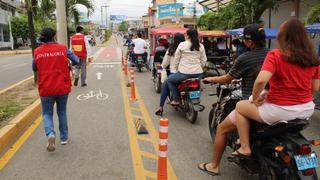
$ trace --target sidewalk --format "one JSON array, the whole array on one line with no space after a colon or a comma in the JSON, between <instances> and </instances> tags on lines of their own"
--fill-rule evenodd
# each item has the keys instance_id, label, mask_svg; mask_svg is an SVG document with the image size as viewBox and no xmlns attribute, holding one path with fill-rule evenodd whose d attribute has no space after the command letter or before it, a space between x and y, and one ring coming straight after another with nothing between
<instances>
[{"instance_id":1,"label":"sidewalk","mask_svg":"<svg viewBox=\"0 0 320 180\"><path fill-rule=\"evenodd\" d=\"M0 50L0 55L11 55L26 54L31 54L32 52L32 50L30 49L26 50Z\"/></svg>"}]
</instances>

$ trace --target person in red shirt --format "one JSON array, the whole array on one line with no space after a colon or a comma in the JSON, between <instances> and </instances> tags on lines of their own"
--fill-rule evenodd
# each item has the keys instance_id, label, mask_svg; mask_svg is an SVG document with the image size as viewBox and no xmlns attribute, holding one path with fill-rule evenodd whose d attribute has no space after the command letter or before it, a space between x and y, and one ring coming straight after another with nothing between
<instances>
[{"instance_id":1,"label":"person in red shirt","mask_svg":"<svg viewBox=\"0 0 320 180\"><path fill-rule=\"evenodd\" d=\"M281 48L270 51L267 56L260 72L254 84L252 96L252 101L241 101L237 104L236 111L236 119L237 129L239 134L241 146L238 150L232 153L233 156L251 156L251 151L249 142L250 120L257 121L257 122L271 125L279 121L289 121L297 118L302 119L310 118L314 111L313 94L319 90L319 81L320 77L319 66L319 59L309 38L308 37L303 25L298 19L293 18L287 21L282 24L277 39ZM261 95L265 88L269 82L269 92L267 96Z\"/></svg>"},{"instance_id":2,"label":"person in red shirt","mask_svg":"<svg viewBox=\"0 0 320 180\"><path fill-rule=\"evenodd\" d=\"M56 134L54 130L53 121L53 112L54 104L57 104L57 112L59 121L60 139L60 143L65 146L68 142L67 105L68 95L71 91L71 80L69 67L69 63L68 59L72 60L72 65L75 65L79 63L78 57L73 54L65 45L56 43L55 41L56 37L56 31L50 28L44 28L40 34L39 40L42 45L36 49L34 53L33 70L38 73L38 89L41 101L42 106L42 110L43 122L46 135L48 138L47 151L52 152L55 150L55 144Z\"/></svg>"},{"instance_id":3,"label":"person in red shirt","mask_svg":"<svg viewBox=\"0 0 320 180\"><path fill-rule=\"evenodd\" d=\"M87 59L88 59L90 63L92 61L92 57L90 56L91 52L89 40L85 37L84 32L84 28L80 26L79 25L76 29L76 31L77 33L70 38L70 47L75 54L76 55L78 56L80 60L80 64L76 66L74 86L77 86L80 74L80 70L81 72L81 86L87 86L86 79L86 71Z\"/></svg>"}]
</instances>

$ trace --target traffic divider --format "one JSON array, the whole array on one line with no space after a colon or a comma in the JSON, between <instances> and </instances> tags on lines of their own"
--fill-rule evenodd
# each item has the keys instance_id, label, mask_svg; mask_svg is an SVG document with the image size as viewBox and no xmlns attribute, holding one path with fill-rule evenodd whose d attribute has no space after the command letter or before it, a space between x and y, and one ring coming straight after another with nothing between
<instances>
[{"instance_id":1,"label":"traffic divider","mask_svg":"<svg viewBox=\"0 0 320 180\"><path fill-rule=\"evenodd\" d=\"M130 84L131 90L131 96L130 100L132 101L136 101L137 100L135 90L134 74L134 69L132 66L130 69L130 78L131 86Z\"/></svg>"},{"instance_id":2,"label":"traffic divider","mask_svg":"<svg viewBox=\"0 0 320 180\"><path fill-rule=\"evenodd\" d=\"M161 118L163 119L160 119L159 133L159 146L158 165L158 170L157 179L160 180L166 180L168 179L167 170L167 161L168 143L168 130L169 120L165 118Z\"/></svg>"},{"instance_id":3,"label":"traffic divider","mask_svg":"<svg viewBox=\"0 0 320 180\"><path fill-rule=\"evenodd\" d=\"M127 58L125 58L124 61L124 69L125 77L127 77L128 73L128 68L127 70L128 65L127 62Z\"/></svg>"}]
</instances>

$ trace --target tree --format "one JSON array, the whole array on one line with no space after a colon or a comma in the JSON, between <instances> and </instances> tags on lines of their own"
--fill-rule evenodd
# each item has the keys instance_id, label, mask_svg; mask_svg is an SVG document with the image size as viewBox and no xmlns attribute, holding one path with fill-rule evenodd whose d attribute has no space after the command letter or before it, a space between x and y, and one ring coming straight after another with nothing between
<instances>
[{"instance_id":1,"label":"tree","mask_svg":"<svg viewBox=\"0 0 320 180\"><path fill-rule=\"evenodd\" d=\"M27 39L29 35L28 20L27 16L23 15L21 16L17 16L11 17L12 35L14 39L15 43L17 39L18 38L22 38L23 40Z\"/></svg>"},{"instance_id":2,"label":"tree","mask_svg":"<svg viewBox=\"0 0 320 180\"><path fill-rule=\"evenodd\" d=\"M129 25L130 24L126 21L124 21L119 25L118 30L123 32L128 31Z\"/></svg>"},{"instance_id":3,"label":"tree","mask_svg":"<svg viewBox=\"0 0 320 180\"><path fill-rule=\"evenodd\" d=\"M91 15L94 11L94 6L91 1L92 0L67 0L66 3L66 8L68 21L69 23L73 21L74 22L74 26L77 26L79 24L80 14L80 13L76 6L77 5L79 4L84 6L86 7L88 11L88 15Z\"/></svg>"},{"instance_id":4,"label":"tree","mask_svg":"<svg viewBox=\"0 0 320 180\"><path fill-rule=\"evenodd\" d=\"M34 25L33 18L35 14L36 16L37 0L25 0L25 7L27 11L28 20L29 36L31 43L32 52L34 52L35 49L37 45L36 42L36 38Z\"/></svg>"},{"instance_id":5,"label":"tree","mask_svg":"<svg viewBox=\"0 0 320 180\"><path fill-rule=\"evenodd\" d=\"M313 7L309 12L306 17L306 23L309 24L319 23L320 21L320 3L319 3Z\"/></svg>"},{"instance_id":6,"label":"tree","mask_svg":"<svg viewBox=\"0 0 320 180\"><path fill-rule=\"evenodd\" d=\"M224 29L237 28L242 27L248 24L255 23L261 23L261 17L265 10L271 8L275 8L279 0L234 0L224 7L219 8L219 11L215 13L207 13L200 18L198 25L204 29Z\"/></svg>"}]
</instances>

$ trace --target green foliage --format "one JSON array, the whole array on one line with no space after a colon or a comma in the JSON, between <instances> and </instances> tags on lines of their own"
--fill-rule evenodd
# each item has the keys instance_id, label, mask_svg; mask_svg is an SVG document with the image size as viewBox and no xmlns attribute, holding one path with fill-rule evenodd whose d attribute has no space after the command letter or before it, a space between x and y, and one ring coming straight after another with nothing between
<instances>
[{"instance_id":1,"label":"green foliage","mask_svg":"<svg viewBox=\"0 0 320 180\"><path fill-rule=\"evenodd\" d=\"M80 4L81 5L85 6L88 10L88 15L89 15L93 14L94 10L94 6L91 0L66 0L66 6L67 16L69 24L69 25L74 25L75 27L79 25L80 13L76 7L76 5ZM73 21L73 23L71 24L70 23Z\"/></svg>"},{"instance_id":2,"label":"green foliage","mask_svg":"<svg viewBox=\"0 0 320 180\"><path fill-rule=\"evenodd\" d=\"M110 29L105 29L105 42L109 40L112 34L112 30Z\"/></svg>"},{"instance_id":3,"label":"green foliage","mask_svg":"<svg viewBox=\"0 0 320 180\"><path fill-rule=\"evenodd\" d=\"M119 25L118 29L119 31L124 32L128 31L129 25L130 24L126 21L124 21Z\"/></svg>"},{"instance_id":4,"label":"green foliage","mask_svg":"<svg viewBox=\"0 0 320 180\"><path fill-rule=\"evenodd\" d=\"M198 22L198 26L202 29L208 30L219 29L223 30L226 29L237 28L242 27L248 24L255 23L261 23L260 19L262 15L267 9L276 7L278 0L234 0L224 7L220 7L219 12L211 12L207 13L200 17Z\"/></svg>"},{"instance_id":5,"label":"green foliage","mask_svg":"<svg viewBox=\"0 0 320 180\"><path fill-rule=\"evenodd\" d=\"M27 16L23 15L22 16L12 17L11 17L12 35L15 38L20 38L27 39L29 35L28 20Z\"/></svg>"},{"instance_id":6,"label":"green foliage","mask_svg":"<svg viewBox=\"0 0 320 180\"><path fill-rule=\"evenodd\" d=\"M42 21L38 21L40 20L35 21L35 30L36 34L39 34L42 30L43 29L49 27L53 29L57 29L56 26L56 22L55 20L51 20L45 19Z\"/></svg>"},{"instance_id":7,"label":"green foliage","mask_svg":"<svg viewBox=\"0 0 320 180\"><path fill-rule=\"evenodd\" d=\"M320 3L317 4L317 5L312 8L309 12L306 17L306 23L309 24L319 23L320 21Z\"/></svg>"}]
</instances>

